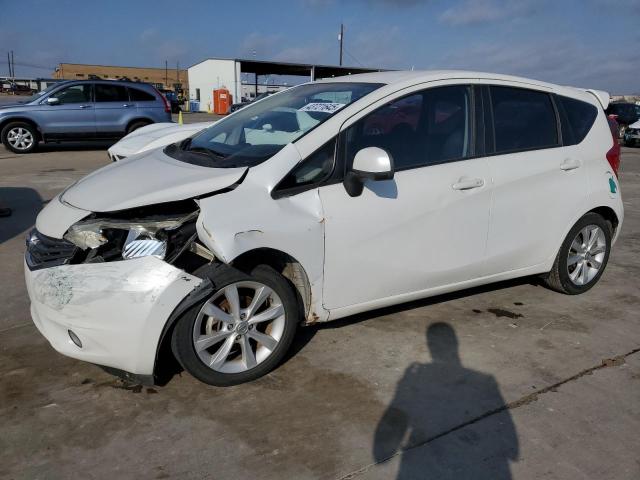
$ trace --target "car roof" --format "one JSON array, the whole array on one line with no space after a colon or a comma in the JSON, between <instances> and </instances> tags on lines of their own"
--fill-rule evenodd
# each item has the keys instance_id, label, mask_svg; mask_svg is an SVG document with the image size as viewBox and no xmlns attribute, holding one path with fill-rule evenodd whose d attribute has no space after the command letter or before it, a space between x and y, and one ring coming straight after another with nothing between
<instances>
[{"instance_id":1,"label":"car roof","mask_svg":"<svg viewBox=\"0 0 640 480\"><path fill-rule=\"evenodd\" d=\"M326 83L337 82L348 82L379 83L397 89L417 84L443 80L492 80L506 82L518 85L538 88L560 94L566 95L593 103L598 97L597 93L601 93L608 97L608 92L594 92L588 93L584 89L568 86L563 86L523 77L493 73L462 70L412 70L410 71L387 71L348 75L346 76L326 78L318 81Z\"/></svg>"}]
</instances>

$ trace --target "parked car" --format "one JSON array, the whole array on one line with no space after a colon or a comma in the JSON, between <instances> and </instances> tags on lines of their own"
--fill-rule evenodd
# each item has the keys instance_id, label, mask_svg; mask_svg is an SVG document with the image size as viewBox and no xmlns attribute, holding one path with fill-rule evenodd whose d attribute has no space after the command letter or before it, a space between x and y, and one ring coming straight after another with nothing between
<instances>
[{"instance_id":1,"label":"parked car","mask_svg":"<svg viewBox=\"0 0 640 480\"><path fill-rule=\"evenodd\" d=\"M232 104L230 108L230 112L234 112L251 104L262 99L267 97L271 95L276 92L265 92L258 95L252 100L244 101L240 101L242 102Z\"/></svg>"},{"instance_id":2,"label":"parked car","mask_svg":"<svg viewBox=\"0 0 640 480\"><path fill-rule=\"evenodd\" d=\"M610 95L513 77L473 72L409 72L365 73L304 84L255 103L187 139L102 168L69 187L43 209L26 241L25 272L34 323L55 349L66 355L104 366L150 384L163 362L174 357L194 377L213 385L239 384L265 375L282 361L299 327L456 290L527 275L541 275L548 287L566 294L583 294L600 280L623 221L623 208L617 175L621 150L612 137L604 110ZM371 118L382 124L383 111L394 128L369 129ZM396 107L409 109L408 122L398 122Z\"/></svg>"},{"instance_id":3,"label":"parked car","mask_svg":"<svg viewBox=\"0 0 640 480\"><path fill-rule=\"evenodd\" d=\"M171 123L158 123L145 126L138 129L124 137L108 149L109 158L113 161L118 161L131 156L153 149L163 147L168 145L185 139L192 136L216 123L217 122L201 122L179 125L181 124Z\"/></svg>"},{"instance_id":4,"label":"parked car","mask_svg":"<svg viewBox=\"0 0 640 480\"><path fill-rule=\"evenodd\" d=\"M0 139L7 148L16 153L29 153L34 151L40 141L49 142L55 141L108 139L119 138L141 127L152 123L172 121L169 103L153 86L144 83L116 81L81 80L56 83L50 87L17 104L0 106Z\"/></svg>"},{"instance_id":5,"label":"parked car","mask_svg":"<svg viewBox=\"0 0 640 480\"><path fill-rule=\"evenodd\" d=\"M607 115L614 115L617 122L618 122L619 128L618 132L619 138L623 138L625 131L629 125L634 123L640 120L640 106L632 103L620 102L611 103L607 109Z\"/></svg>"},{"instance_id":6,"label":"parked car","mask_svg":"<svg viewBox=\"0 0 640 480\"><path fill-rule=\"evenodd\" d=\"M630 147L637 146L640 142L640 120L636 122L628 126L628 127L625 131L623 138L624 145Z\"/></svg>"}]
</instances>

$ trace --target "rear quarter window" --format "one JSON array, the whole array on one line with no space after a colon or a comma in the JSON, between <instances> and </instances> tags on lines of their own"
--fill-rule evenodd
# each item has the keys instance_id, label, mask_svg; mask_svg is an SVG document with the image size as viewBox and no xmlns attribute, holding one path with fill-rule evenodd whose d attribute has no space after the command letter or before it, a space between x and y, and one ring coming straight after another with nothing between
<instances>
[{"instance_id":1,"label":"rear quarter window","mask_svg":"<svg viewBox=\"0 0 640 480\"><path fill-rule=\"evenodd\" d=\"M150 93L144 91L140 89L134 88L128 88L131 101L154 101L156 100L155 96Z\"/></svg>"},{"instance_id":2,"label":"rear quarter window","mask_svg":"<svg viewBox=\"0 0 640 480\"><path fill-rule=\"evenodd\" d=\"M596 119L598 111L597 107L589 103L563 96L556 96L556 101L560 112L563 144L566 146L571 145L575 145L581 143L590 131Z\"/></svg>"}]
</instances>

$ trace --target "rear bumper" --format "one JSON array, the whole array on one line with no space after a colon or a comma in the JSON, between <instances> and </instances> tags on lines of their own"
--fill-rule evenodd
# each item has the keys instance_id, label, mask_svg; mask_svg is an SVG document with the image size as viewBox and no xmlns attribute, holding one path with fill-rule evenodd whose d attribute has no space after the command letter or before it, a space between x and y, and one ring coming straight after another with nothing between
<instances>
[{"instance_id":1,"label":"rear bumper","mask_svg":"<svg viewBox=\"0 0 640 480\"><path fill-rule=\"evenodd\" d=\"M163 327L176 306L202 281L154 257L145 257L140 259L94 264L66 265L31 271L25 263L25 277L31 304L31 314L36 327L57 351L67 356L92 363L125 371L140 376L153 375L157 349ZM79 346L72 341L69 331L73 332L83 345Z\"/></svg>"}]
</instances>

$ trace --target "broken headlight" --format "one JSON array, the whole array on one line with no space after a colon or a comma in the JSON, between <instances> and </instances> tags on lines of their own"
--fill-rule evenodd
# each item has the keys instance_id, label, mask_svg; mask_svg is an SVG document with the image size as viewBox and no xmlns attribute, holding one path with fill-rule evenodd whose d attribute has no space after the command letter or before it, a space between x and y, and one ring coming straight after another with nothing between
<instances>
[{"instance_id":1,"label":"broken headlight","mask_svg":"<svg viewBox=\"0 0 640 480\"><path fill-rule=\"evenodd\" d=\"M163 216L155 216L149 219L131 220L112 218L97 218L79 222L70 227L64 238L87 252L86 263L124 259L130 259L148 256L170 260L176 257L190 240L195 237L195 221L199 211L194 212Z\"/></svg>"}]
</instances>

